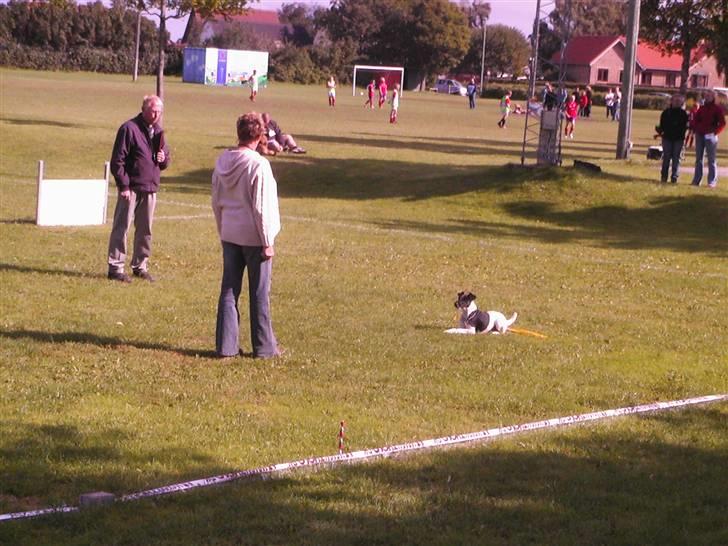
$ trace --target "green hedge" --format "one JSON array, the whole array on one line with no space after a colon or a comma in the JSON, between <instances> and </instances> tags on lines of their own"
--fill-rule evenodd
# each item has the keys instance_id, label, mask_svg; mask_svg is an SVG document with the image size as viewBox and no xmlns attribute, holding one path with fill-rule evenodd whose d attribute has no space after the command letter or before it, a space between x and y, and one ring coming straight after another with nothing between
<instances>
[{"instance_id":1,"label":"green hedge","mask_svg":"<svg viewBox=\"0 0 728 546\"><path fill-rule=\"evenodd\" d=\"M109 73L133 73L134 57L133 51L122 50L116 51L108 49L85 47L79 47L61 51L46 48L32 47L10 43L0 44L0 66L7 66L37 70L87 71ZM176 48L172 47L166 51L165 74L180 74L182 69L182 52ZM139 74L155 74L157 65L157 56L140 57L139 64Z\"/></svg>"}]
</instances>

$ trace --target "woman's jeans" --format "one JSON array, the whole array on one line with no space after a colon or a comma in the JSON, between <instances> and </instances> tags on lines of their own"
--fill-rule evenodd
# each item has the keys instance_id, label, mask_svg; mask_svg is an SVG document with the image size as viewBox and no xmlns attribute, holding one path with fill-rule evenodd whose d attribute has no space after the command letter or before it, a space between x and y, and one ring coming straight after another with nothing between
<instances>
[{"instance_id":1,"label":"woman's jeans","mask_svg":"<svg viewBox=\"0 0 728 546\"><path fill-rule=\"evenodd\" d=\"M700 185L703 175L703 157L707 154L708 172L708 186L715 186L717 183L717 151L718 137L714 133L710 136L698 133L695 133L695 147L696 159L695 170L692 185Z\"/></svg>"},{"instance_id":2,"label":"woman's jeans","mask_svg":"<svg viewBox=\"0 0 728 546\"><path fill-rule=\"evenodd\" d=\"M223 275L218 305L216 335L216 351L219 356L235 356L239 354L239 319L238 302L241 291L244 271L248 267L249 301L249 308L252 350L255 357L267 357L275 355L277 351L277 343L271 323L269 294L271 285L272 259L263 260L261 246L242 246L223 241Z\"/></svg>"}]
</instances>

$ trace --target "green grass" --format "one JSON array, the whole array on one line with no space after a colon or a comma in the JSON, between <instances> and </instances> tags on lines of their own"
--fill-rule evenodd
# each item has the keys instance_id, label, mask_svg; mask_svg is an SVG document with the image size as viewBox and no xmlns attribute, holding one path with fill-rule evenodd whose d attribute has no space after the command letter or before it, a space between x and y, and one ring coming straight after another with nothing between
<instances>
[{"instance_id":1,"label":"green grass","mask_svg":"<svg viewBox=\"0 0 728 546\"><path fill-rule=\"evenodd\" d=\"M122 494L188 479L335 452L339 420L347 420L347 448L354 450L632 404L728 392L728 268L728 193L725 179L715 191L688 187L689 173L675 186L660 186L656 163L643 160L658 113L635 112L633 161L614 161L617 125L600 118L577 124L575 141L565 144L565 166L577 158L600 163L604 173L510 167L519 161L522 117L501 132L495 101L481 101L472 113L461 98L405 93L397 127L387 124L388 112L364 110L363 99L341 92L335 112L326 106L325 89L276 84L262 91L256 109L268 111L309 150L307 155L272 158L280 192L283 229L278 239L272 295L274 327L288 355L272 361L214 359L214 319L222 261L209 204L209 179L216 156L234 141L234 119L252 106L239 89L205 88L168 79L165 124L174 159L160 190L151 267L159 282L124 286L104 280L109 227L41 228L34 225L37 159L44 159L47 178L98 177L111 151L116 127L135 113L154 80L101 75L0 70L0 513L75 503L82 492L102 490ZM12 544L716 544L728 542L723 510L728 502L728 403L626 419L565 430L528 434L478 446L226 486L95 511L0 524L0 541ZM546 341L519 335L452 338L441 333L453 324L455 292L473 289L481 307L519 312L519 326L547 334ZM242 341L248 345L246 302L242 304ZM726 164L725 142L719 143L719 163Z\"/></svg>"}]
</instances>

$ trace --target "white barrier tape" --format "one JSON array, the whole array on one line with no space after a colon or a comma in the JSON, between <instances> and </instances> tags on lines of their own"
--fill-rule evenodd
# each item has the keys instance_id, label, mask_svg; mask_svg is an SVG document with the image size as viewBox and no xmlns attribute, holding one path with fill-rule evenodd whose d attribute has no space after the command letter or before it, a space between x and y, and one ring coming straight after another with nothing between
<instances>
[{"instance_id":1,"label":"white barrier tape","mask_svg":"<svg viewBox=\"0 0 728 546\"><path fill-rule=\"evenodd\" d=\"M485 430L481 431L360 451L305 459L205 478L161 487L131 494L120 497L121 502L156 496L232 481L248 477L259 476L301 468L344 462L358 461L412 451L478 441L521 432L562 426L620 416L666 409L702 403L714 402L728 398L728 394L723 394L666 402L658 402L650 404L595 412Z\"/></svg>"},{"instance_id":2,"label":"white barrier tape","mask_svg":"<svg viewBox=\"0 0 728 546\"><path fill-rule=\"evenodd\" d=\"M0 514L0 521L32 518L55 513L62 513L79 511L79 507L71 506L62 506L60 507L55 507L15 513Z\"/></svg>"},{"instance_id":3,"label":"white barrier tape","mask_svg":"<svg viewBox=\"0 0 728 546\"><path fill-rule=\"evenodd\" d=\"M169 485L121 496L118 500L124 502L164 495L256 476L266 476L274 473L309 467L387 457L395 454L485 440L521 432L558 427L622 416L657 411L698 404L710 403L728 399L728 394L720 394L620 408L545 420L432 439L334 455L309 458L241 471ZM0 515L0 521L35 517L51 513L77 511L78 507L62 507Z\"/></svg>"}]
</instances>

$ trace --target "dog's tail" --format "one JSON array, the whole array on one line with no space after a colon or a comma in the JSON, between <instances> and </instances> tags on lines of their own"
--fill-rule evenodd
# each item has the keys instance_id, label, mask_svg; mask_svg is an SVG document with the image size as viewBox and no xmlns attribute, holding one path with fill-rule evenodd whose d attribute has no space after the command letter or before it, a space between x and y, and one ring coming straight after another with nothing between
<instances>
[{"instance_id":1,"label":"dog's tail","mask_svg":"<svg viewBox=\"0 0 728 546\"><path fill-rule=\"evenodd\" d=\"M512 325L516 320L518 316L518 312L514 312L510 318L506 321L506 326L508 327Z\"/></svg>"}]
</instances>

